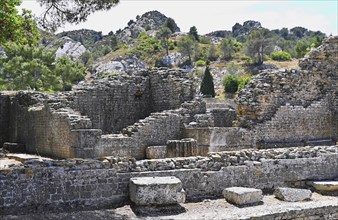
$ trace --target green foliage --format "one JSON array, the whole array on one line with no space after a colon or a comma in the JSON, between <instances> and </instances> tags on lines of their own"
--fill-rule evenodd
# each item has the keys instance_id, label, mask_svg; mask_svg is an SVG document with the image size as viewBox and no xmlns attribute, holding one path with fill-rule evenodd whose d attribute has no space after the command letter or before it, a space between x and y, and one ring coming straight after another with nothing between
<instances>
[{"instance_id":1,"label":"green foliage","mask_svg":"<svg viewBox=\"0 0 338 220\"><path fill-rule=\"evenodd\" d=\"M188 34L193 37L196 41L199 41L199 36L197 30L198 29L194 26L193 25L190 29Z\"/></svg>"},{"instance_id":2,"label":"green foliage","mask_svg":"<svg viewBox=\"0 0 338 220\"><path fill-rule=\"evenodd\" d=\"M199 42L202 44L211 44L211 42L210 38L203 36L199 36Z\"/></svg>"},{"instance_id":3,"label":"green foliage","mask_svg":"<svg viewBox=\"0 0 338 220\"><path fill-rule=\"evenodd\" d=\"M208 96L215 97L215 92L214 87L213 78L210 72L209 67L208 65L205 70L204 76L203 76L201 84L200 91L204 96Z\"/></svg>"},{"instance_id":4,"label":"green foliage","mask_svg":"<svg viewBox=\"0 0 338 220\"><path fill-rule=\"evenodd\" d=\"M167 56L169 55L169 38L172 32L171 31L169 28L164 26L160 30L156 35L157 38L161 40L161 45L162 43L163 48L165 48Z\"/></svg>"},{"instance_id":5,"label":"green foliage","mask_svg":"<svg viewBox=\"0 0 338 220\"><path fill-rule=\"evenodd\" d=\"M85 68L81 65L73 63L72 61L65 57L55 61L55 51L46 51L41 47L32 47L25 45L18 45L14 43L5 44L4 50L5 50L6 57L0 59L0 63L2 66L2 70L1 77L4 81L5 89L10 90L16 90L29 89L41 91L58 91L68 89L70 88L72 84L84 78L83 72Z\"/></svg>"},{"instance_id":6,"label":"green foliage","mask_svg":"<svg viewBox=\"0 0 338 220\"><path fill-rule=\"evenodd\" d=\"M301 58L304 57L307 52L309 52L310 47L310 45L311 47L310 42L304 40L298 41L295 47L296 56L297 58Z\"/></svg>"},{"instance_id":7,"label":"green foliage","mask_svg":"<svg viewBox=\"0 0 338 220\"><path fill-rule=\"evenodd\" d=\"M84 74L85 67L77 63L73 62L67 57L64 56L56 60L55 68L54 71L57 76L61 77L62 83L62 89L63 91L67 91L71 90L73 84L78 82L84 79Z\"/></svg>"},{"instance_id":8,"label":"green foliage","mask_svg":"<svg viewBox=\"0 0 338 220\"><path fill-rule=\"evenodd\" d=\"M45 6L45 10L43 15L40 19L40 23L43 28L53 31L67 22L77 24L81 22L86 21L88 16L92 13L97 11L108 10L120 2L118 0L68 0L66 1L62 0L39 0L40 4Z\"/></svg>"},{"instance_id":9,"label":"green foliage","mask_svg":"<svg viewBox=\"0 0 338 220\"><path fill-rule=\"evenodd\" d=\"M223 79L222 84L224 88L225 93L236 93L238 91L239 83L239 78L237 76L233 75L226 75Z\"/></svg>"},{"instance_id":10,"label":"green foliage","mask_svg":"<svg viewBox=\"0 0 338 220\"><path fill-rule=\"evenodd\" d=\"M264 59L264 55L269 54L272 50L274 38L273 39L274 33L268 30L268 29L263 28L258 30L253 31L247 36L246 49L246 55L250 56L258 65L263 64Z\"/></svg>"},{"instance_id":11,"label":"green foliage","mask_svg":"<svg viewBox=\"0 0 338 220\"><path fill-rule=\"evenodd\" d=\"M188 61L190 65L192 61L192 58L194 54L196 48L195 44L197 43L189 36L183 36L178 43L178 48L180 52L181 52L183 56L188 56Z\"/></svg>"},{"instance_id":12,"label":"green foliage","mask_svg":"<svg viewBox=\"0 0 338 220\"><path fill-rule=\"evenodd\" d=\"M233 55L235 51L234 42L234 40L230 38L226 38L221 42L220 46L221 54L221 58L225 60L229 60L232 59Z\"/></svg>"},{"instance_id":13,"label":"green foliage","mask_svg":"<svg viewBox=\"0 0 338 220\"><path fill-rule=\"evenodd\" d=\"M21 0L1 0L0 3L0 46L8 42L13 42L19 44L24 44L33 45L37 44L40 40L40 35L37 27L32 15L30 11L24 9L20 16L16 7L21 4Z\"/></svg>"},{"instance_id":14,"label":"green foliage","mask_svg":"<svg viewBox=\"0 0 338 220\"><path fill-rule=\"evenodd\" d=\"M92 66L94 62L93 56L92 53L91 53L88 51L84 52L79 58L80 62L86 67L88 68Z\"/></svg>"},{"instance_id":15,"label":"green foliage","mask_svg":"<svg viewBox=\"0 0 338 220\"><path fill-rule=\"evenodd\" d=\"M102 74L98 77L103 78L108 78L113 77L119 75L119 73L117 72L113 72L106 74Z\"/></svg>"},{"instance_id":16,"label":"green foliage","mask_svg":"<svg viewBox=\"0 0 338 220\"><path fill-rule=\"evenodd\" d=\"M177 26L175 20L169 17L169 19L168 17L164 24L164 27L166 27L170 29L172 33L175 33L176 31Z\"/></svg>"},{"instance_id":17,"label":"green foliage","mask_svg":"<svg viewBox=\"0 0 338 220\"><path fill-rule=\"evenodd\" d=\"M195 66L201 67L206 66L206 62L203 60L199 60L195 62Z\"/></svg>"},{"instance_id":18,"label":"green foliage","mask_svg":"<svg viewBox=\"0 0 338 220\"><path fill-rule=\"evenodd\" d=\"M270 54L272 60L281 61L286 61L291 60L291 55L287 52L283 51L279 51L277 52L272 52L271 55Z\"/></svg>"},{"instance_id":19,"label":"green foliage","mask_svg":"<svg viewBox=\"0 0 338 220\"><path fill-rule=\"evenodd\" d=\"M146 58L151 56L159 52L161 47L160 43L161 42L154 38L155 37L148 36L146 32L141 32L136 40L136 41L138 45L132 49L130 51L131 54L134 54L142 58L142 59L146 59Z\"/></svg>"},{"instance_id":20,"label":"green foliage","mask_svg":"<svg viewBox=\"0 0 338 220\"><path fill-rule=\"evenodd\" d=\"M85 46L86 48L90 48L94 46L95 43L101 40L103 40L103 37L102 32L99 32L91 30L81 29L82 30L78 30L63 32L62 32L56 35L59 37L63 37L66 36L74 40L79 42ZM107 37L111 38L115 36L113 32L109 32L109 34L105 37Z\"/></svg>"},{"instance_id":21,"label":"green foliage","mask_svg":"<svg viewBox=\"0 0 338 220\"><path fill-rule=\"evenodd\" d=\"M219 56L217 52L217 50L215 46L215 45L212 44L208 49L207 56L208 60L212 61L216 61L217 60Z\"/></svg>"},{"instance_id":22,"label":"green foliage","mask_svg":"<svg viewBox=\"0 0 338 220\"><path fill-rule=\"evenodd\" d=\"M148 23L145 27L145 31L147 31L151 30L151 27Z\"/></svg>"},{"instance_id":23,"label":"green foliage","mask_svg":"<svg viewBox=\"0 0 338 220\"><path fill-rule=\"evenodd\" d=\"M239 81L238 90L236 91L241 91L244 87L250 80L251 78L248 76L240 78L239 77Z\"/></svg>"}]
</instances>

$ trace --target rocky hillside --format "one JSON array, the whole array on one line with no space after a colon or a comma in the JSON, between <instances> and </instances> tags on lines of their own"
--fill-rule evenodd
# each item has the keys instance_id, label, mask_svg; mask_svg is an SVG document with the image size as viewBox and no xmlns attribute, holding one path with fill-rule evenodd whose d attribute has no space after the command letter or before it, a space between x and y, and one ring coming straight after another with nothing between
<instances>
[{"instance_id":1,"label":"rocky hillside","mask_svg":"<svg viewBox=\"0 0 338 220\"><path fill-rule=\"evenodd\" d=\"M127 27L120 31L117 31L116 35L118 39L120 42L129 43L134 39L137 38L140 33L146 31L150 33L148 34L151 34L157 31L161 28L168 18L168 17L161 13L157 11L151 11L146 13L141 16L136 16L136 21L130 20ZM175 28L175 32L180 32L180 28L175 24L174 23Z\"/></svg>"}]
</instances>

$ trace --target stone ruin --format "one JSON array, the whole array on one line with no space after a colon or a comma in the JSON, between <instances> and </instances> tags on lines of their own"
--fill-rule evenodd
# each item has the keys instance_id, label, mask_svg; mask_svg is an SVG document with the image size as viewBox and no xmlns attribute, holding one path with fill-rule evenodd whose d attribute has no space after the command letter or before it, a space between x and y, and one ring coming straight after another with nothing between
<instances>
[{"instance_id":1,"label":"stone ruin","mask_svg":"<svg viewBox=\"0 0 338 220\"><path fill-rule=\"evenodd\" d=\"M239 94L236 103L226 103L212 99L202 99L195 97L193 83L182 69L152 69L108 78L85 81L74 87L72 91L53 94L34 92L0 92L0 143L6 152L0 160L0 213L12 213L20 210L35 209L92 208L117 207L129 202L129 186L131 178L172 176L180 180L187 200L222 195L223 189L231 187L253 187L267 191L280 187L305 187L308 180L332 180L338 178L338 123L338 80L337 65L338 37L332 37L299 62L300 69L265 70L253 78ZM338 216L338 212L330 209L329 216ZM16 153L28 153L40 156L21 155ZM281 192L288 191L281 188Z\"/></svg>"}]
</instances>

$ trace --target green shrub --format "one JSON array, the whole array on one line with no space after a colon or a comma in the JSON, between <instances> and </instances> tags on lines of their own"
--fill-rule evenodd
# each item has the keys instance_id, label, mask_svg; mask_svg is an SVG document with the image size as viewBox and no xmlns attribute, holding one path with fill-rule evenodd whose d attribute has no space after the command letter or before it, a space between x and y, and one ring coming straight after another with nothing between
<instances>
[{"instance_id":1,"label":"green shrub","mask_svg":"<svg viewBox=\"0 0 338 220\"><path fill-rule=\"evenodd\" d=\"M199 60L195 62L195 66L201 67L206 66L206 62L203 60Z\"/></svg>"},{"instance_id":2,"label":"green shrub","mask_svg":"<svg viewBox=\"0 0 338 220\"><path fill-rule=\"evenodd\" d=\"M222 84L224 88L224 92L227 93L236 93L238 89L240 81L240 80L237 76L231 75L226 75L223 79Z\"/></svg>"},{"instance_id":3,"label":"green shrub","mask_svg":"<svg viewBox=\"0 0 338 220\"><path fill-rule=\"evenodd\" d=\"M244 87L250 80L250 77L242 77L244 78L240 78L239 81L238 90L236 91L241 91Z\"/></svg>"},{"instance_id":4,"label":"green shrub","mask_svg":"<svg viewBox=\"0 0 338 220\"><path fill-rule=\"evenodd\" d=\"M252 62L252 61L251 57L247 56L241 56L240 59L245 62L248 63Z\"/></svg>"},{"instance_id":5,"label":"green shrub","mask_svg":"<svg viewBox=\"0 0 338 220\"><path fill-rule=\"evenodd\" d=\"M291 60L291 56L288 52L282 51L278 51L280 52L272 52L271 54L271 58L272 60L281 61L286 61Z\"/></svg>"}]
</instances>

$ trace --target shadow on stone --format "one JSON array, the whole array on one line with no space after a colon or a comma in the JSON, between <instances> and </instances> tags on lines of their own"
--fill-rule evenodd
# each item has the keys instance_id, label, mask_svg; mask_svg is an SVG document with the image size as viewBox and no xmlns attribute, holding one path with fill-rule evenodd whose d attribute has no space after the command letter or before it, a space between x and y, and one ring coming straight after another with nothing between
<instances>
[{"instance_id":1,"label":"shadow on stone","mask_svg":"<svg viewBox=\"0 0 338 220\"><path fill-rule=\"evenodd\" d=\"M257 206L262 205L265 203L262 201L259 202L251 203L248 204L238 205L231 203L233 205L239 208L243 208Z\"/></svg>"},{"instance_id":2,"label":"shadow on stone","mask_svg":"<svg viewBox=\"0 0 338 220\"><path fill-rule=\"evenodd\" d=\"M134 204L131 204L130 206L132 210L137 216L142 217L147 217L145 216L154 217L158 216L177 215L186 212L186 209L182 206L179 204L170 205L160 206L138 206Z\"/></svg>"}]
</instances>

